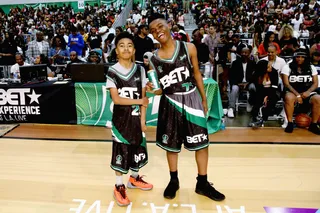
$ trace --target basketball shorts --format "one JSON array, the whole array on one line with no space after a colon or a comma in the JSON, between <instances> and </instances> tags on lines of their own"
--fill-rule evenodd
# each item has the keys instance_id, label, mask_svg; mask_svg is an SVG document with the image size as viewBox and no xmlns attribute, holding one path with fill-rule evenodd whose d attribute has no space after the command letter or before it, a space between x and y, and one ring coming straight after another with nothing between
<instances>
[{"instance_id":1,"label":"basketball shorts","mask_svg":"<svg viewBox=\"0 0 320 213\"><path fill-rule=\"evenodd\" d=\"M205 117L200 96L196 88L195 88L187 92L162 95L159 106L156 144L163 149L170 152L180 152L182 144L184 145L185 149L192 151L200 150L209 146L209 142L206 117Z\"/></svg>"},{"instance_id":2,"label":"basketball shorts","mask_svg":"<svg viewBox=\"0 0 320 213\"><path fill-rule=\"evenodd\" d=\"M141 133L143 134L143 142L139 145L132 145L124 143L123 143L113 140L112 155L112 157L110 167L114 170L124 174L127 174L129 170L135 171L139 171L140 167L141 168L148 163L148 157L146 143L145 133Z\"/></svg>"}]
</instances>

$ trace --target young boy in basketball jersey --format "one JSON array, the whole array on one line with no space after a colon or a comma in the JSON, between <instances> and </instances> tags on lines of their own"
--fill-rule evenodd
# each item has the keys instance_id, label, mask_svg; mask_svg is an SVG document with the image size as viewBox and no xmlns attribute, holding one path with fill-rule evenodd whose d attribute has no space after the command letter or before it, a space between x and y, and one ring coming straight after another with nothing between
<instances>
[{"instance_id":1,"label":"young boy in basketball jersey","mask_svg":"<svg viewBox=\"0 0 320 213\"><path fill-rule=\"evenodd\" d=\"M150 58L150 69L156 70L161 89L155 91L156 96L162 94L159 106L157 132L157 145L167 151L167 159L169 167L171 179L164 192L164 197L170 199L174 198L179 187L178 172L177 164L178 160L178 154L181 150L182 143L187 150L195 151L196 161L198 168L197 184L195 189L196 193L206 196L213 200L220 201L224 200L225 196L216 190L207 180L208 150L209 143L206 118L207 106L206 96L204 90L203 80L198 65L197 52L194 44L173 40L166 21L160 17L149 17L149 24L150 31L156 40L161 44L161 48Z\"/></svg>"},{"instance_id":2,"label":"young boy in basketball jersey","mask_svg":"<svg viewBox=\"0 0 320 213\"><path fill-rule=\"evenodd\" d=\"M145 135L146 127L146 108L148 104L148 99L146 96L146 90L145 86L147 82L144 69L132 62L132 58L135 54L135 50L133 42L133 36L127 32L123 32L116 37L115 41L118 63L109 68L107 76L107 87L110 91L111 97L114 103L112 126L113 148L112 152L111 167L116 172L116 182L114 190L114 198L119 206L126 206L131 203L127 196L125 184L123 184L122 175L127 174L130 169L132 172L127 185L128 188L138 188L144 190L151 190L154 186L146 182L139 176L138 172L140 168L147 164L148 160Z\"/></svg>"}]
</instances>

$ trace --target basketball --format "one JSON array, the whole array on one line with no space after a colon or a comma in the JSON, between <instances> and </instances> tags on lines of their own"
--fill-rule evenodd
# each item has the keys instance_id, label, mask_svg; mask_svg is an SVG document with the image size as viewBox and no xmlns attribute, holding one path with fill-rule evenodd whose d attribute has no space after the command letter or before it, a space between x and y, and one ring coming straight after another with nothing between
<instances>
[{"instance_id":1,"label":"basketball","mask_svg":"<svg viewBox=\"0 0 320 213\"><path fill-rule=\"evenodd\" d=\"M295 116L295 122L298 127L305 128L310 126L311 122L311 117L306 114L302 113Z\"/></svg>"}]
</instances>

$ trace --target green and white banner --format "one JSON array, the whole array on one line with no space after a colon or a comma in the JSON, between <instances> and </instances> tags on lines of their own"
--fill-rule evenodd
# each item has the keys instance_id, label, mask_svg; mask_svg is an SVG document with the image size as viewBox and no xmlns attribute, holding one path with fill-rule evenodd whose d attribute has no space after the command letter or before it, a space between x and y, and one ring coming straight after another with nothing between
<instances>
[{"instance_id":1,"label":"green and white banner","mask_svg":"<svg viewBox=\"0 0 320 213\"><path fill-rule=\"evenodd\" d=\"M112 127L112 119L113 103L109 92L106 88L105 83L76 83L75 86L76 98L77 120L77 124L99 126L103 126ZM207 124L209 134L216 132L220 129L221 121L223 114L222 104L219 91L218 84L212 79L206 79L204 82L208 105ZM150 93L146 93L149 98L149 105L147 109L147 113L146 118L147 122L147 126L157 126L158 111L160 99L161 96L155 96Z\"/></svg>"},{"instance_id":2,"label":"green and white banner","mask_svg":"<svg viewBox=\"0 0 320 213\"><path fill-rule=\"evenodd\" d=\"M103 4L104 5L109 5L114 4L115 7L119 7L120 4L125 5L127 1L128 0L102 0L104 1L96 0L24 0L8 1L4 1L0 0L0 6L3 11L7 14L8 14L11 8L13 8L17 7L22 8L26 6L28 7L39 8L45 8L52 5L63 6L64 4L68 5L70 4L72 8L73 8L75 12L82 11L84 10L84 6L88 3L88 4L93 5L96 3L99 5Z\"/></svg>"}]
</instances>

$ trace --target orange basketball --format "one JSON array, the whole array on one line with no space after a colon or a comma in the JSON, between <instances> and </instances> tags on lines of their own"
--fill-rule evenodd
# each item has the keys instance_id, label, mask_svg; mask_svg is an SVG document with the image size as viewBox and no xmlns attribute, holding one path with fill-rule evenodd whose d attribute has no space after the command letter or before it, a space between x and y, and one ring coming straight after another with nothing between
<instances>
[{"instance_id":1,"label":"orange basketball","mask_svg":"<svg viewBox=\"0 0 320 213\"><path fill-rule=\"evenodd\" d=\"M298 127L305 128L310 126L311 122L311 120L310 116L309 116L306 114L302 113L295 116L295 122Z\"/></svg>"}]
</instances>

